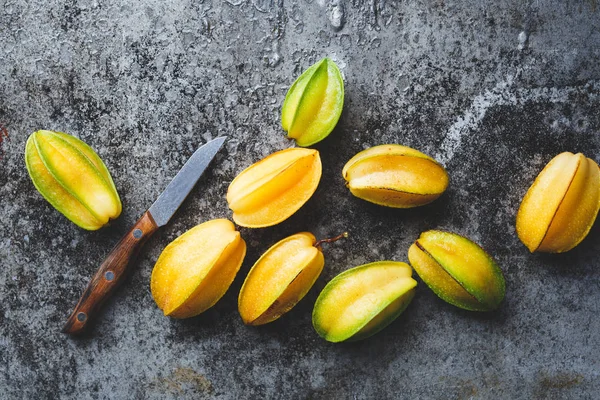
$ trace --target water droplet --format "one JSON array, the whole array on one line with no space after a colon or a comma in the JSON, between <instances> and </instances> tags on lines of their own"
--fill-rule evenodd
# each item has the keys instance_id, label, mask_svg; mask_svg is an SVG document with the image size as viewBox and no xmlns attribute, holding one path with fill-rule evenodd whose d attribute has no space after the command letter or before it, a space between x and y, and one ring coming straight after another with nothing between
<instances>
[{"instance_id":1,"label":"water droplet","mask_svg":"<svg viewBox=\"0 0 600 400\"><path fill-rule=\"evenodd\" d=\"M335 63L338 67L344 78L344 70L346 69L347 65L347 63L335 53L331 53L330 56L331 60L335 62Z\"/></svg>"},{"instance_id":2,"label":"water droplet","mask_svg":"<svg viewBox=\"0 0 600 400\"><path fill-rule=\"evenodd\" d=\"M273 1L271 0L252 0L252 2L254 6L259 12L266 13L273 7Z\"/></svg>"},{"instance_id":3,"label":"water droplet","mask_svg":"<svg viewBox=\"0 0 600 400\"><path fill-rule=\"evenodd\" d=\"M352 42L350 35L346 34L344 34L340 36L340 45L343 49L348 50L351 48Z\"/></svg>"},{"instance_id":4,"label":"water droplet","mask_svg":"<svg viewBox=\"0 0 600 400\"><path fill-rule=\"evenodd\" d=\"M228 156L232 156L236 155L238 149L239 143L240 142L236 139L231 139L226 142L227 152L230 155Z\"/></svg>"},{"instance_id":5,"label":"water droplet","mask_svg":"<svg viewBox=\"0 0 600 400\"><path fill-rule=\"evenodd\" d=\"M318 3L321 7L325 8L326 14L331 26L337 31L341 30L345 23L345 12L344 3L340 0L319 0Z\"/></svg>"},{"instance_id":6,"label":"water droplet","mask_svg":"<svg viewBox=\"0 0 600 400\"><path fill-rule=\"evenodd\" d=\"M519 42L518 46L518 50L523 50L527 47L528 43L528 36L527 32L523 31L519 33L518 38L518 42Z\"/></svg>"},{"instance_id":7,"label":"water droplet","mask_svg":"<svg viewBox=\"0 0 600 400\"><path fill-rule=\"evenodd\" d=\"M407 76L403 75L400 75L398 82L398 87L400 91L405 92L408 90L410 86L410 82Z\"/></svg>"},{"instance_id":8,"label":"water droplet","mask_svg":"<svg viewBox=\"0 0 600 400\"><path fill-rule=\"evenodd\" d=\"M230 0L225 0L225 2L233 6L239 6L243 4L247 0L236 0L238 1Z\"/></svg>"},{"instance_id":9,"label":"water droplet","mask_svg":"<svg viewBox=\"0 0 600 400\"><path fill-rule=\"evenodd\" d=\"M331 40L329 34L325 30L321 30L318 34L318 42L322 44L326 47L328 47L330 44Z\"/></svg>"},{"instance_id":10,"label":"water droplet","mask_svg":"<svg viewBox=\"0 0 600 400\"><path fill-rule=\"evenodd\" d=\"M381 44L381 39L377 37L376 37L371 40L371 46L374 48L379 48Z\"/></svg>"},{"instance_id":11,"label":"water droplet","mask_svg":"<svg viewBox=\"0 0 600 400\"><path fill-rule=\"evenodd\" d=\"M281 57L278 51L279 49L279 42L274 42L273 45L272 49L267 49L267 53L263 55L263 62L268 66L272 68L278 65L281 61Z\"/></svg>"},{"instance_id":12,"label":"water droplet","mask_svg":"<svg viewBox=\"0 0 600 400\"><path fill-rule=\"evenodd\" d=\"M183 43L185 47L187 47L191 45L194 41L194 35L193 33L189 31L186 31L182 33L183 39Z\"/></svg>"}]
</instances>

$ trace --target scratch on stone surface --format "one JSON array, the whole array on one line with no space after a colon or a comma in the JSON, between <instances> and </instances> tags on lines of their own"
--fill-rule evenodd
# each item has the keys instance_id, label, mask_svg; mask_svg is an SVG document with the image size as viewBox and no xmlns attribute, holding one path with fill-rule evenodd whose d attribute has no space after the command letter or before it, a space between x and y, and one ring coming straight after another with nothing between
<instances>
[{"instance_id":1,"label":"scratch on stone surface","mask_svg":"<svg viewBox=\"0 0 600 400\"><path fill-rule=\"evenodd\" d=\"M554 103L565 103L574 95L584 93L592 99L600 98L600 81L590 81L583 85L579 86L530 88L512 89L513 83L518 74L514 76L509 76L507 80L499 83L492 89L475 96L470 106L448 129L442 142L437 159L443 164L448 164L453 158L465 137L475 132L485 117L488 109L493 106L514 105L522 105L528 103L535 103L543 101Z\"/></svg>"},{"instance_id":2,"label":"scratch on stone surface","mask_svg":"<svg viewBox=\"0 0 600 400\"><path fill-rule=\"evenodd\" d=\"M169 377L159 377L153 380L149 385L150 389L165 393L180 394L188 393L191 391L197 394L209 395L215 392L211 382L203 375L190 368L184 367L177 367Z\"/></svg>"}]
</instances>

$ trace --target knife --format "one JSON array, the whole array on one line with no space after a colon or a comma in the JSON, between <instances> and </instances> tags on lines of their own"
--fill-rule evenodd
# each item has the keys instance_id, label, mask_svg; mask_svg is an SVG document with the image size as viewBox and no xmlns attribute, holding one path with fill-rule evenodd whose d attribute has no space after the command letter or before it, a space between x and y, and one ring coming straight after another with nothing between
<instances>
[{"instance_id":1,"label":"knife","mask_svg":"<svg viewBox=\"0 0 600 400\"><path fill-rule=\"evenodd\" d=\"M158 228L167 224L194 186L224 143L226 137L218 137L197 149L152 205L142 216L124 237L120 240L107 257L91 280L65 325L62 331L68 334L77 334L82 332L99 309L103 301L107 299L124 277L127 268L131 260L136 256L143 245Z\"/></svg>"}]
</instances>

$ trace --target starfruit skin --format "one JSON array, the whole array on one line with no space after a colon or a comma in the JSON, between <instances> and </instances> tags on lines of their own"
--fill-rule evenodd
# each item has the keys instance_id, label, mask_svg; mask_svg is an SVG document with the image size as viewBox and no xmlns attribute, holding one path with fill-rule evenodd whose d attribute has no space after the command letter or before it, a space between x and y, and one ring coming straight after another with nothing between
<instances>
[{"instance_id":1,"label":"starfruit skin","mask_svg":"<svg viewBox=\"0 0 600 400\"><path fill-rule=\"evenodd\" d=\"M322 166L318 150L299 148L291 148L276 152L245 169L230 183L226 197L229 207L233 212L233 218L236 224L246 227L257 228L275 225L290 217L310 198L317 188L322 174Z\"/></svg>"},{"instance_id":2,"label":"starfruit skin","mask_svg":"<svg viewBox=\"0 0 600 400\"><path fill-rule=\"evenodd\" d=\"M29 136L25 149L25 161L28 172L36 188L49 203L66 217L81 228L88 230L97 230L119 216L122 210L121 202L112 178L105 165L92 148L79 139L65 133L43 130L35 132Z\"/></svg>"},{"instance_id":3,"label":"starfruit skin","mask_svg":"<svg viewBox=\"0 0 600 400\"><path fill-rule=\"evenodd\" d=\"M289 311L303 298L313 285L323 269L325 263L323 254L320 248L313 246L316 242L315 236L308 232L301 232L281 240L266 251L253 266L245 280L240 292L238 300L238 309L243 322L248 325L262 325L273 321Z\"/></svg>"},{"instance_id":4,"label":"starfruit skin","mask_svg":"<svg viewBox=\"0 0 600 400\"><path fill-rule=\"evenodd\" d=\"M472 311L491 311L499 307L505 296L505 281L501 270L492 257L474 242L460 235L448 232L432 230L422 233L416 242L409 248L408 257L410 263L422 280L443 300L455 306Z\"/></svg>"},{"instance_id":5,"label":"starfruit skin","mask_svg":"<svg viewBox=\"0 0 600 400\"><path fill-rule=\"evenodd\" d=\"M310 67L300 75L288 91L282 107L282 128L288 133L288 137L295 139L298 145L304 147L310 146L326 138L335 127L341 115L344 101L344 85L342 76L336 64L330 58L324 58Z\"/></svg>"},{"instance_id":6,"label":"starfruit skin","mask_svg":"<svg viewBox=\"0 0 600 400\"><path fill-rule=\"evenodd\" d=\"M163 251L159 257L152 271L150 287L152 295L156 303L166 316L177 318L188 318L198 315L214 305L224 295L234 279L242 263L246 253L246 243L230 221L225 219L215 219L203 223L189 230L170 243Z\"/></svg>"},{"instance_id":7,"label":"starfruit skin","mask_svg":"<svg viewBox=\"0 0 600 400\"><path fill-rule=\"evenodd\" d=\"M413 299L417 283L412 277L412 268L406 263L390 261L380 261L352 268L338 275L328 283L320 294L315 304L312 316L313 327L320 336L330 342L355 341L365 339L379 332L392 322L403 312Z\"/></svg>"},{"instance_id":8,"label":"starfruit skin","mask_svg":"<svg viewBox=\"0 0 600 400\"><path fill-rule=\"evenodd\" d=\"M524 197L519 209L516 220L516 230L519 238L531 252L540 252L559 253L568 251L575 247L586 237L593 225L600 208L600 172L596 162L579 153L564 152L553 158L540 173Z\"/></svg>"},{"instance_id":9,"label":"starfruit skin","mask_svg":"<svg viewBox=\"0 0 600 400\"><path fill-rule=\"evenodd\" d=\"M410 208L424 205L433 201L443 194L449 184L449 178L445 169L434 159L412 148L395 144L387 144L372 147L358 153L347 162L342 171L347 186L353 195L364 200L380 205L395 208Z\"/></svg>"}]
</instances>

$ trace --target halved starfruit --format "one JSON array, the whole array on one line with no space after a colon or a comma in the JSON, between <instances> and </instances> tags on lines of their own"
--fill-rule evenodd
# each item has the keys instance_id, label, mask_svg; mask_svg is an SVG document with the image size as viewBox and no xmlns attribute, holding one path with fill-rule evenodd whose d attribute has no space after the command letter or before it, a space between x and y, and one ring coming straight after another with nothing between
<instances>
[{"instance_id":1,"label":"halved starfruit","mask_svg":"<svg viewBox=\"0 0 600 400\"><path fill-rule=\"evenodd\" d=\"M410 208L427 204L435 200L446 190L449 180L446 170L434 159L412 148L394 144L389 144L372 147L360 152L350 159L343 168L342 174L351 193L357 197L379 205L397 208Z\"/></svg>"},{"instance_id":2,"label":"halved starfruit","mask_svg":"<svg viewBox=\"0 0 600 400\"><path fill-rule=\"evenodd\" d=\"M287 93L282 109L282 127L288 133L288 137L295 139L297 144L304 147L317 143L327 137L335 127L341 115L344 99L344 86L341 74L335 63L330 58L325 58L310 67L296 80Z\"/></svg>"},{"instance_id":3,"label":"halved starfruit","mask_svg":"<svg viewBox=\"0 0 600 400\"><path fill-rule=\"evenodd\" d=\"M558 155L551 160L537 177L523 199L518 212L516 222L517 235L530 251L557 253L568 251L576 246L586 237L594 223L600 207L600 175L597 163L580 153L576 154L565 152Z\"/></svg>"},{"instance_id":4,"label":"halved starfruit","mask_svg":"<svg viewBox=\"0 0 600 400\"><path fill-rule=\"evenodd\" d=\"M319 276L324 266L324 257L320 247L315 245L317 240L310 232L301 232L281 240L266 251L252 267L241 289L238 300L238 306L241 317L245 324L252 325L261 325L275 320L295 306L306 294Z\"/></svg>"},{"instance_id":5,"label":"halved starfruit","mask_svg":"<svg viewBox=\"0 0 600 400\"><path fill-rule=\"evenodd\" d=\"M406 308L414 296L417 283L412 277L412 269L407 263L388 261L380 261L356 267L341 273L328 283L319 296L315 304L312 317L313 325L318 334L328 341L333 342L352 341L364 339L373 335L387 326L397 318Z\"/></svg>"},{"instance_id":6,"label":"halved starfruit","mask_svg":"<svg viewBox=\"0 0 600 400\"><path fill-rule=\"evenodd\" d=\"M474 311L490 311L498 308L505 295L505 281L501 270L491 256L475 243L468 239L453 233L433 230L422 233L416 242L409 248L408 255L409 261L422 280L442 299L451 304L464 309Z\"/></svg>"},{"instance_id":7,"label":"halved starfruit","mask_svg":"<svg viewBox=\"0 0 600 400\"><path fill-rule=\"evenodd\" d=\"M233 212L233 219L240 226L255 228L271 226L280 223L296 212L312 195L315 191L321 178L322 168L319 152L313 149L289 148L272 154L242 171L230 184L228 190L226 198L230 208Z\"/></svg>"},{"instance_id":8,"label":"halved starfruit","mask_svg":"<svg viewBox=\"0 0 600 400\"><path fill-rule=\"evenodd\" d=\"M187 231L172 242L165 248L155 264L151 277L151 293L159 308L163 311L165 315L177 318L186 318L196 316L214 305L225 293L233 281L243 261L246 251L246 244L231 222L225 219L214 219L201 224Z\"/></svg>"},{"instance_id":9,"label":"halved starfruit","mask_svg":"<svg viewBox=\"0 0 600 400\"><path fill-rule=\"evenodd\" d=\"M122 208L120 199L110 174L105 165L92 148L79 139L65 133L43 130L32 133L27 141L25 151L25 159L28 172L35 186L40 193L49 203L66 217L80 227L89 230L97 230L120 215Z\"/></svg>"},{"instance_id":10,"label":"halved starfruit","mask_svg":"<svg viewBox=\"0 0 600 400\"><path fill-rule=\"evenodd\" d=\"M334 238L316 241L314 235L308 232L301 232L288 237L280 241L267 250L254 265L246 278L239 295L238 306L241 317L245 324L252 325L261 325L274 321L290 310L303 298L313 285L324 267L324 257L322 252L321 243L330 243L348 235L345 233Z\"/></svg>"}]
</instances>

